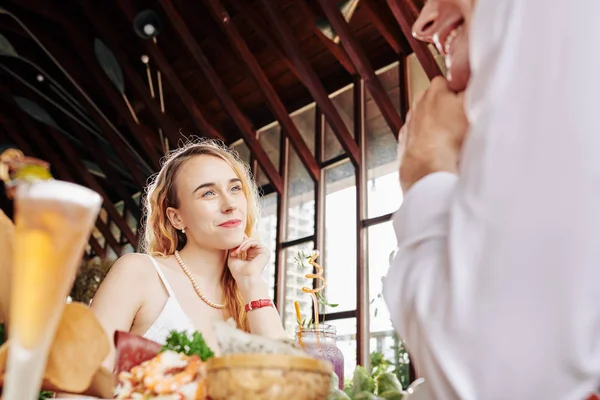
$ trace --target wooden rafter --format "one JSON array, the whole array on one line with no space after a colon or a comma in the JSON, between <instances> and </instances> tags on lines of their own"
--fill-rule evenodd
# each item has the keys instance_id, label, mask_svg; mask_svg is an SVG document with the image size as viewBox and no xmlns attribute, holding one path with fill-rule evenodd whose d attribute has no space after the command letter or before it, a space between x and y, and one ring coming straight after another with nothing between
<instances>
[{"instance_id":1,"label":"wooden rafter","mask_svg":"<svg viewBox=\"0 0 600 400\"><path fill-rule=\"evenodd\" d=\"M316 161L297 128L288 113L272 85L232 21L228 13L222 5L220 0L207 0L206 2L214 17L220 24L222 29L225 33L238 56L247 66L257 85L265 97L270 108L277 119L280 125L287 134L300 159L315 182L319 179L319 167ZM252 153L253 157L256 155Z\"/></svg>"},{"instance_id":2,"label":"wooden rafter","mask_svg":"<svg viewBox=\"0 0 600 400\"><path fill-rule=\"evenodd\" d=\"M277 57L285 63L287 68L300 80L302 80L302 74L297 69L295 65L287 56L286 52L277 39L275 34L269 29L269 25L265 19L254 10L252 6L245 0L231 0L230 3L250 24L260 35L265 42L274 50L277 55Z\"/></svg>"},{"instance_id":3,"label":"wooden rafter","mask_svg":"<svg viewBox=\"0 0 600 400\"><path fill-rule=\"evenodd\" d=\"M66 69L76 78L84 71L91 74L100 89L125 123L132 135L139 143L144 152L145 158L153 169L158 168L159 153L156 151L158 140L153 143L151 138L156 135L145 126L136 124L128 110L122 98L118 96L117 91L109 82L108 78L101 68L93 53L93 43L88 41L80 34L74 21L64 18L63 26L67 31L78 56L83 60L82 66L77 66L72 63L72 55L67 54L62 46L58 45L55 41L48 40L45 44L54 55L58 59L64 64ZM132 162L131 156L119 149L119 140L113 132L105 130L105 136L119 154L123 162L130 170L137 169ZM144 175L139 175L136 181L142 188L146 180Z\"/></svg>"},{"instance_id":4,"label":"wooden rafter","mask_svg":"<svg viewBox=\"0 0 600 400\"><path fill-rule=\"evenodd\" d=\"M89 115L99 127L104 134L105 138L111 142L122 162L127 165L135 181L141 186L145 184L146 178L140 166L133 162L132 152L126 151L126 147L123 140L121 140L110 125L101 115L97 108L91 105L86 96L78 90L73 90L72 94L80 100L80 104L87 110ZM63 70L70 75L65 77L74 84L73 76L77 76L83 70L87 69L87 65L85 68L73 66L71 57L63 56L65 52L51 40L46 40L49 36L40 30L36 23L28 23L27 26L40 41L48 50L52 49L53 58L59 59L54 54L54 52L63 55L59 61ZM146 159L135 152L135 155L139 157L144 164L146 170L149 168ZM75 40L81 35L75 31L72 35ZM31 39L29 36L25 35L26 38ZM18 34L24 34L22 31Z\"/></svg>"},{"instance_id":5,"label":"wooden rafter","mask_svg":"<svg viewBox=\"0 0 600 400\"><path fill-rule=\"evenodd\" d=\"M303 81L311 93L313 98L321 109L326 117L332 129L340 143L355 165L360 164L359 150L357 145L343 121L316 73L306 57L302 54L301 49L297 41L294 37L291 28L287 25L277 4L269 0L261 0L266 10L270 20L290 58L303 77Z\"/></svg>"},{"instance_id":6,"label":"wooden rafter","mask_svg":"<svg viewBox=\"0 0 600 400\"><path fill-rule=\"evenodd\" d=\"M85 167L83 163L67 138L60 133L51 128L48 128L52 138L57 142L64 153L67 159L69 159L74 167L74 169L81 177L86 186L97 192L104 200L104 207L110 217L124 234L130 243L136 247L137 247L137 237L131 230L124 217L120 215L120 214L104 190L101 186Z\"/></svg>"},{"instance_id":7,"label":"wooden rafter","mask_svg":"<svg viewBox=\"0 0 600 400\"><path fill-rule=\"evenodd\" d=\"M193 120L196 126L202 134L208 137L219 139L225 141L223 135L207 122L196 102L185 87L160 50L152 41L147 40L143 42L151 61L155 62L161 72L170 83L176 93L181 99L181 101ZM129 21L133 22L136 14L132 4L128 1L119 1L117 2Z\"/></svg>"},{"instance_id":8,"label":"wooden rafter","mask_svg":"<svg viewBox=\"0 0 600 400\"><path fill-rule=\"evenodd\" d=\"M113 105L125 122L133 136L141 139L140 143L145 155L144 161L148 162L150 166L156 169L159 167L158 159L159 153L157 154L159 142L154 143L150 140L151 134L146 126L136 125L121 98L118 97L114 89L106 81L106 75L100 72L96 62L87 57L91 49L87 44L82 45L80 35L71 35L74 39L73 45L77 50L76 54L84 58L81 65L75 64L71 58L74 54L69 54L56 41L47 41L44 45L53 55L60 62L76 81L83 82L83 72L91 72L95 79L93 80L107 97L111 105ZM114 143L120 143L121 139L116 136L112 130L108 133L113 138L105 137L117 150L121 161L127 164L129 169L137 173L130 155L123 151L122 146L114 146ZM12 32L20 35L27 40L32 39L22 31L10 29ZM94 112L83 99L81 103L88 112ZM139 173L138 179L135 181L139 184L143 178L143 173ZM32 50L31 49L24 49L26 53Z\"/></svg>"},{"instance_id":9,"label":"wooden rafter","mask_svg":"<svg viewBox=\"0 0 600 400\"><path fill-rule=\"evenodd\" d=\"M123 40L118 38L114 30L96 18L97 13L94 12L94 2L88 2L84 1L78 3L90 22L92 24L102 40L107 44L122 68L124 74L131 86L132 91L144 104L148 109L155 120L160 126L172 145L176 146L178 142L181 138L178 133L180 129L170 117L167 113L163 113L156 100L151 97L149 89L140 77L138 72L133 69L130 64L125 53L121 48L120 42ZM148 132L148 134L158 137L157 133ZM125 108L121 113L130 114ZM129 116L128 120L132 120ZM158 161L156 165L158 168Z\"/></svg>"},{"instance_id":10,"label":"wooden rafter","mask_svg":"<svg viewBox=\"0 0 600 400\"><path fill-rule=\"evenodd\" d=\"M193 37L186 24L177 11L170 0L159 0L160 3L168 18L187 49L200 67L214 91L217 97L229 115L239 128L243 138L251 151L258 161L266 175L280 194L284 190L280 174L256 138L256 133L253 129L250 122L238 106L204 54L202 50Z\"/></svg>"},{"instance_id":11,"label":"wooden rafter","mask_svg":"<svg viewBox=\"0 0 600 400\"><path fill-rule=\"evenodd\" d=\"M41 138L41 141L34 140L39 147L45 149L43 154L34 152L31 146L24 136L17 132L12 121L5 116L1 116L2 124L11 140L27 155L36 156L50 162L56 173L58 178L73 183L78 183L71 174L70 170L64 162L50 148L44 138ZM108 227L99 217L96 221L96 226L104 237L106 242L110 244L114 251L120 255L121 248L108 228ZM22 123L28 133L29 133L36 139L41 136L33 125L27 118L22 118Z\"/></svg>"},{"instance_id":12,"label":"wooden rafter","mask_svg":"<svg viewBox=\"0 0 600 400\"><path fill-rule=\"evenodd\" d=\"M72 132L77 133L77 137L81 140L84 146L89 150L92 157L105 175L107 180L111 186L123 200L124 202L130 209L135 218L139 221L141 217L141 209L136 205L131 196L123 184L117 172L113 166L109 164L106 158L106 154L102 152L98 143L89 133L75 125L74 122L70 124Z\"/></svg>"},{"instance_id":13,"label":"wooden rafter","mask_svg":"<svg viewBox=\"0 0 600 400\"><path fill-rule=\"evenodd\" d=\"M309 23L312 28L313 32L321 41L350 75L355 75L356 71L352 63L347 54L342 47L335 43L323 34L316 24L317 17L305 0L296 0L295 5L299 7L306 18L310 21Z\"/></svg>"},{"instance_id":14,"label":"wooden rafter","mask_svg":"<svg viewBox=\"0 0 600 400\"><path fill-rule=\"evenodd\" d=\"M432 79L437 76L442 75L441 69L435 60L433 55L426 44L413 37L412 32L412 26L416 20L415 16L407 6L406 1L391 0L387 0L388 5L397 22L400 26L411 47L428 77Z\"/></svg>"},{"instance_id":15,"label":"wooden rafter","mask_svg":"<svg viewBox=\"0 0 600 400\"><path fill-rule=\"evenodd\" d=\"M328 0L319 0L320 3L329 21L339 36L343 45L346 50L369 91L392 132L399 132L403 124L403 120L398 113L382 85L362 48L353 37L349 27L338 7Z\"/></svg>"},{"instance_id":16,"label":"wooden rafter","mask_svg":"<svg viewBox=\"0 0 600 400\"><path fill-rule=\"evenodd\" d=\"M405 42L402 41L403 35L402 31L395 25L390 24L386 19L385 16L379 6L380 1L368 0L362 0L361 4L371 20L381 34L396 54L404 53L405 49Z\"/></svg>"},{"instance_id":17,"label":"wooden rafter","mask_svg":"<svg viewBox=\"0 0 600 400\"><path fill-rule=\"evenodd\" d=\"M92 249L95 253L98 256L102 259L104 259L106 254L104 249L93 235L91 235L89 239L89 243Z\"/></svg>"}]
</instances>

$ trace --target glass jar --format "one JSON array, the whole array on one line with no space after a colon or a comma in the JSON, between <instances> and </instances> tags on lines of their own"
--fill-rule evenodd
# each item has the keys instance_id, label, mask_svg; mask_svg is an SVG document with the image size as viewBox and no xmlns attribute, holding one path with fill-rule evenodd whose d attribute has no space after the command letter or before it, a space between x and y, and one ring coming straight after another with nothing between
<instances>
[{"instance_id":1,"label":"glass jar","mask_svg":"<svg viewBox=\"0 0 600 400\"><path fill-rule=\"evenodd\" d=\"M342 352L337 346L337 340L336 327L329 325L320 325L316 330L314 326L309 328L298 326L296 328L296 340L305 351L310 355L316 358L331 362L335 373L339 380L339 388L343 391L344 381L344 357Z\"/></svg>"}]
</instances>

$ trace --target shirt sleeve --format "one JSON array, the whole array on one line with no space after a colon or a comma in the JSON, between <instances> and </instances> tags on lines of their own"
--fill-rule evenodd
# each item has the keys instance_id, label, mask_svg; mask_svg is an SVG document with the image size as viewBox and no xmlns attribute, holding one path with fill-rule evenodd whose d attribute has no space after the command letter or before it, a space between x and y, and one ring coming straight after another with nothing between
<instances>
[{"instance_id":1,"label":"shirt sleeve","mask_svg":"<svg viewBox=\"0 0 600 400\"><path fill-rule=\"evenodd\" d=\"M514 398L519 399L549 398L581 400L600 384L600 142L599 121L600 53L589 50L589 44L600 42L600 32L593 22L600 13L600 3L596 0L556 1L478 0L470 31L472 76L466 99L466 110L472 127L463 152L459 178L428 175L410 190L394 220L399 249L385 281L384 294L395 326L407 343L420 375L427 379L437 398L484 399Z\"/></svg>"}]
</instances>

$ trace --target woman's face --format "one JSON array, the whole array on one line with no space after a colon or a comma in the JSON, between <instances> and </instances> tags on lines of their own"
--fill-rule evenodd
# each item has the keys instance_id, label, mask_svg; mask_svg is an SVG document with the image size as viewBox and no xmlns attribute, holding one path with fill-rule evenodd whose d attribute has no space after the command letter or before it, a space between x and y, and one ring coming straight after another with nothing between
<instances>
[{"instance_id":1,"label":"woman's face","mask_svg":"<svg viewBox=\"0 0 600 400\"><path fill-rule=\"evenodd\" d=\"M179 203L178 209L170 208L166 212L174 227L179 230L185 227L185 233L188 239L201 247L228 250L236 247L244 240L246 227L247 201L242 186L242 182L228 163L217 156L205 155L199 155L191 158L182 165L175 178L176 193Z\"/></svg>"},{"instance_id":2,"label":"woman's face","mask_svg":"<svg viewBox=\"0 0 600 400\"><path fill-rule=\"evenodd\" d=\"M428 0L425 4L413 26L413 36L422 41L435 44L440 53L444 56L448 74L449 87L453 90L459 92L465 90L471 74L469 56L469 36L468 28L475 0Z\"/></svg>"}]
</instances>

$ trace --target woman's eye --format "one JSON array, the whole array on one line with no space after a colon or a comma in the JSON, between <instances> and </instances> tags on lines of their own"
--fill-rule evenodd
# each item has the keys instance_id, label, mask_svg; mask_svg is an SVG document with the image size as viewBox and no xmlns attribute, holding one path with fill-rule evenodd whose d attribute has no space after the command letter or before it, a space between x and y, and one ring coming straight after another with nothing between
<instances>
[{"instance_id":1,"label":"woman's eye","mask_svg":"<svg viewBox=\"0 0 600 400\"><path fill-rule=\"evenodd\" d=\"M235 192L236 191L241 191L242 189L243 188L239 185L235 185L237 186L233 186L231 190Z\"/></svg>"},{"instance_id":2,"label":"woman's eye","mask_svg":"<svg viewBox=\"0 0 600 400\"><path fill-rule=\"evenodd\" d=\"M203 194L202 197L209 197L215 195L214 191L210 190L212 191L208 191Z\"/></svg>"}]
</instances>

